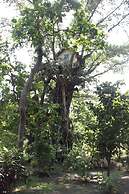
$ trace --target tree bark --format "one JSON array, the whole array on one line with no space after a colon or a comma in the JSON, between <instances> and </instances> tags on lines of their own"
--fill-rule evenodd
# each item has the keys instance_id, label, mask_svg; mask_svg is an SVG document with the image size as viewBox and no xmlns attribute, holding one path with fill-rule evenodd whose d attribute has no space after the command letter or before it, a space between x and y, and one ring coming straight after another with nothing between
<instances>
[{"instance_id":1,"label":"tree bark","mask_svg":"<svg viewBox=\"0 0 129 194\"><path fill-rule=\"evenodd\" d=\"M58 79L56 85L54 96L54 103L58 103L60 105L59 112L60 115L62 119L61 126L61 128L62 138L60 143L66 147L67 149L67 151L70 146L71 148L70 144L72 144L70 128L70 124L69 117L70 107L73 95L75 85L71 82L67 80L63 79Z\"/></svg>"},{"instance_id":2,"label":"tree bark","mask_svg":"<svg viewBox=\"0 0 129 194\"><path fill-rule=\"evenodd\" d=\"M24 136L26 125L26 118L27 102L27 96L31 88L34 77L34 76L40 69L42 62L42 57L43 55L41 46L40 45L36 51L37 51L37 61L35 65L31 70L30 76L29 77L25 84L23 89L21 93L20 100L19 109L20 115L20 119L18 131L18 145L19 149L22 149L23 147Z\"/></svg>"},{"instance_id":3,"label":"tree bark","mask_svg":"<svg viewBox=\"0 0 129 194\"><path fill-rule=\"evenodd\" d=\"M111 165L110 167L111 162L111 158L110 156L107 160L108 165L107 170L107 175L109 178L110 174L110 169Z\"/></svg>"},{"instance_id":4,"label":"tree bark","mask_svg":"<svg viewBox=\"0 0 129 194\"><path fill-rule=\"evenodd\" d=\"M64 114L62 116L64 117L62 117L64 125L63 128L64 128L64 132L65 138L64 137L65 144L68 150L68 136L69 126L69 122L68 118L69 120L68 116L69 116L67 112L66 99L66 92L65 83L62 79L61 83L62 97L63 110L62 114Z\"/></svg>"}]
</instances>

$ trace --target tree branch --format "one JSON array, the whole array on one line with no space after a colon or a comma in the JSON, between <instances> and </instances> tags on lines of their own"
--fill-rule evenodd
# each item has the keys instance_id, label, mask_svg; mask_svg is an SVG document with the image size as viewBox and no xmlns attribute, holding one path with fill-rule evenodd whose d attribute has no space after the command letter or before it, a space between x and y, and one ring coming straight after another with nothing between
<instances>
[{"instance_id":1,"label":"tree branch","mask_svg":"<svg viewBox=\"0 0 129 194\"><path fill-rule=\"evenodd\" d=\"M92 62L89 69L87 71L86 75L88 75L94 71L97 67L98 66L102 63L103 60L102 60L98 62L96 63L98 64L94 64L100 57L102 55L98 55L98 56L95 61Z\"/></svg>"},{"instance_id":2,"label":"tree branch","mask_svg":"<svg viewBox=\"0 0 129 194\"><path fill-rule=\"evenodd\" d=\"M30 3L33 4L33 1L29 0L26 0Z\"/></svg>"},{"instance_id":3,"label":"tree branch","mask_svg":"<svg viewBox=\"0 0 129 194\"><path fill-rule=\"evenodd\" d=\"M99 1L92 12L88 20L89 22L93 16L99 5L102 1L103 0L99 0Z\"/></svg>"},{"instance_id":4,"label":"tree branch","mask_svg":"<svg viewBox=\"0 0 129 194\"><path fill-rule=\"evenodd\" d=\"M97 26L101 24L103 22L110 16L115 12L117 12L115 11L121 7L121 6L125 1L126 0L122 0L122 1L113 11L109 12L110 13L103 18L96 24Z\"/></svg>"},{"instance_id":5,"label":"tree branch","mask_svg":"<svg viewBox=\"0 0 129 194\"><path fill-rule=\"evenodd\" d=\"M115 27L119 25L128 15L129 17L129 12L128 14L124 15L119 21L110 28L109 27L108 32L112 31Z\"/></svg>"},{"instance_id":6,"label":"tree branch","mask_svg":"<svg viewBox=\"0 0 129 194\"><path fill-rule=\"evenodd\" d=\"M53 32L52 37L52 47L53 59L55 60L56 57L54 56L56 56L55 51L55 32L54 27L54 23L53 21L53 25L52 34Z\"/></svg>"},{"instance_id":7,"label":"tree branch","mask_svg":"<svg viewBox=\"0 0 129 194\"><path fill-rule=\"evenodd\" d=\"M115 67L119 65L121 65L127 63L129 60L129 59L127 59L121 62L117 63L116 63L112 65L107 69L92 76L88 77L88 81L90 79L92 79L105 73L106 73L111 70Z\"/></svg>"}]
</instances>

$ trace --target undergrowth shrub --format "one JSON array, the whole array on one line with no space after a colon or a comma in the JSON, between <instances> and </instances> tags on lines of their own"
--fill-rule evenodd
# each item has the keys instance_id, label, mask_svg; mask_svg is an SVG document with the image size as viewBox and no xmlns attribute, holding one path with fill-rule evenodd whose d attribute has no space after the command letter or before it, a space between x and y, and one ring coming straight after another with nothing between
<instances>
[{"instance_id":1,"label":"undergrowth shrub","mask_svg":"<svg viewBox=\"0 0 129 194\"><path fill-rule=\"evenodd\" d=\"M77 145L75 144L72 149L69 153L66 160L65 161L64 166L65 164L65 168L71 169L71 170L76 172L80 175L83 176L87 176L88 174L89 169L91 169L92 165L91 161L91 157L88 152L87 146L85 144L83 145Z\"/></svg>"},{"instance_id":2,"label":"undergrowth shrub","mask_svg":"<svg viewBox=\"0 0 129 194\"><path fill-rule=\"evenodd\" d=\"M109 177L105 175L103 175L102 182L100 184L100 189L102 193L107 194L115 194L119 193L120 187L120 174L119 172L115 172L113 173L109 176Z\"/></svg>"},{"instance_id":3,"label":"undergrowth shrub","mask_svg":"<svg viewBox=\"0 0 129 194\"><path fill-rule=\"evenodd\" d=\"M52 167L54 164L56 153L56 151L53 145L46 143L48 142L44 142L44 141L39 139L39 141L36 141L34 146L34 150L31 162L32 167L36 169L37 170L39 174L43 174L41 176L49 175L50 171L51 173Z\"/></svg>"},{"instance_id":4,"label":"undergrowth shrub","mask_svg":"<svg viewBox=\"0 0 129 194\"><path fill-rule=\"evenodd\" d=\"M16 182L25 178L26 176L26 171L24 165L24 160L22 154L20 153L16 150L12 150L10 151L5 148L3 148L3 152L1 152L0 157L0 194L7 193L9 193L15 186Z\"/></svg>"}]
</instances>

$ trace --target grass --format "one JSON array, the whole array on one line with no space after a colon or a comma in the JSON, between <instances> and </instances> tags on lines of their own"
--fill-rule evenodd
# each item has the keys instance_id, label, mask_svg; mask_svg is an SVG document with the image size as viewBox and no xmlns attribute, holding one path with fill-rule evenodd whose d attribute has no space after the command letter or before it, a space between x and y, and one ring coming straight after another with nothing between
<instances>
[{"instance_id":1,"label":"grass","mask_svg":"<svg viewBox=\"0 0 129 194\"><path fill-rule=\"evenodd\" d=\"M50 183L44 182L39 178L34 176L32 176L28 178L26 182L26 183L21 184L18 186L17 187L13 193L17 193L20 192L22 194L22 193L25 194L27 193L24 191L28 190L30 192L26 194L33 193L35 190L35 194L37 190L38 193L45 194L49 192L54 191L55 186L54 183Z\"/></svg>"}]
</instances>

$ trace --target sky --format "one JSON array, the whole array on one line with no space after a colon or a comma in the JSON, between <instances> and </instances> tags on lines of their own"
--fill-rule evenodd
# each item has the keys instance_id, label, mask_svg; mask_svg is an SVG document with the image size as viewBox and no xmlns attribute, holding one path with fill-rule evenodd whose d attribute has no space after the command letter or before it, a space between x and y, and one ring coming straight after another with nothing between
<instances>
[{"instance_id":1,"label":"sky","mask_svg":"<svg viewBox=\"0 0 129 194\"><path fill-rule=\"evenodd\" d=\"M129 90L129 64L128 67L123 70L123 72L117 73L109 72L100 77L100 80L103 81L110 81L115 82L118 80L124 80L125 84L126 83L122 88L122 92L124 92L127 90ZM126 44L129 40L129 38L126 32L121 28L117 28L111 32L108 37L109 44L110 43L119 45ZM0 1L0 19L3 18L7 18L10 22L12 18L17 16L17 13L14 7L8 7L3 4L1 0ZM27 52L29 51L25 48L21 50L18 50L17 53L17 59L23 63L24 63L30 66L31 62L32 64L31 52ZM64 26L66 26L68 25L70 21L71 13L65 18ZM4 33L7 34L7 32Z\"/></svg>"}]
</instances>

